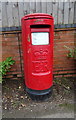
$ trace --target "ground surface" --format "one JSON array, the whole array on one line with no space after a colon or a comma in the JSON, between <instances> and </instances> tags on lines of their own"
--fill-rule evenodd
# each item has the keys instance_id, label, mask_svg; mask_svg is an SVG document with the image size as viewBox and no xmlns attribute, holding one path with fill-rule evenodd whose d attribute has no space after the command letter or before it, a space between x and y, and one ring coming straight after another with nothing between
<instances>
[{"instance_id":1,"label":"ground surface","mask_svg":"<svg viewBox=\"0 0 76 120\"><path fill-rule=\"evenodd\" d=\"M24 85L23 81L19 80L20 81L15 80L11 81L12 80L7 80L9 81L5 81L7 82L3 84L2 92L3 96L2 95L3 103L3 110L2 114L3 118L74 118L74 95L73 82L70 82L70 80L66 80L68 81L66 82L69 83L69 87L68 84L65 85L67 86L61 85L63 86L59 85L56 85L56 83L53 87L53 92L52 96L48 99L44 101L32 101L27 95L25 90L24 89Z\"/></svg>"}]
</instances>

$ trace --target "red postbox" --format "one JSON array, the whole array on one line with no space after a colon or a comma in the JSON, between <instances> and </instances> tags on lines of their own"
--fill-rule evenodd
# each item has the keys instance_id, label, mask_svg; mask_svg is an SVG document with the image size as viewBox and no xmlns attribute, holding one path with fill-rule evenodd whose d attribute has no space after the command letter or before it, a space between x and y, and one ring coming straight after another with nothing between
<instances>
[{"instance_id":1,"label":"red postbox","mask_svg":"<svg viewBox=\"0 0 76 120\"><path fill-rule=\"evenodd\" d=\"M53 36L54 26L53 17L51 15L40 13L36 13L32 14L29 14L23 17L22 20L22 45L23 49L24 67L24 72L25 80L26 90L28 94L33 96L32 98L34 98L34 96L40 96L48 95L50 93L51 95L51 90L53 83L53 51Z\"/></svg>"}]
</instances>

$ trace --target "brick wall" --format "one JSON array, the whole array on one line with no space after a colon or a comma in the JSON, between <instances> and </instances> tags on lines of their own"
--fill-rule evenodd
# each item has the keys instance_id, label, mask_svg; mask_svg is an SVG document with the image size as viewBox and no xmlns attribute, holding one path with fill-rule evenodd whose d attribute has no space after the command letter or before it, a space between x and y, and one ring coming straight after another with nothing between
<instances>
[{"instance_id":1,"label":"brick wall","mask_svg":"<svg viewBox=\"0 0 76 120\"><path fill-rule=\"evenodd\" d=\"M71 76L76 76L76 69L75 65L76 61L67 57L66 55L68 52L68 50L63 46L65 45L71 48L74 48L75 44L75 28L68 28L64 29L55 29L54 34L54 61L53 65L54 77L59 77L66 76L64 77ZM6 78L10 78L17 79L23 77L23 59L22 54L23 56L22 52L21 35L21 31L11 31L9 32L3 32L1 36L0 34L0 38L2 38L2 60L5 60L7 56L8 57L11 57L9 56L13 57L13 58L16 62L12 67L10 70L9 74L8 72Z\"/></svg>"},{"instance_id":2,"label":"brick wall","mask_svg":"<svg viewBox=\"0 0 76 120\"><path fill-rule=\"evenodd\" d=\"M75 60L67 57L68 52L70 52L63 46L65 45L69 47L70 48L74 48L75 46L75 38L76 40L75 34L75 30L73 29L63 29L61 30L55 30L54 39L54 63L53 67L55 76L57 77L58 75L58 77L61 76L62 77L63 76L67 77L68 76L75 76L76 70L75 64L76 62Z\"/></svg>"}]
</instances>

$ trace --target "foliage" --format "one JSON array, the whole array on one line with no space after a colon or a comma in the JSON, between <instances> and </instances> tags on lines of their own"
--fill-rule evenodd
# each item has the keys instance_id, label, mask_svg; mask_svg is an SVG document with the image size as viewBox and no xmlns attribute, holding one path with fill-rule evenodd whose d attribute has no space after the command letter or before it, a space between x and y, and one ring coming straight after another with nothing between
<instances>
[{"instance_id":1,"label":"foliage","mask_svg":"<svg viewBox=\"0 0 76 120\"><path fill-rule=\"evenodd\" d=\"M6 75L7 72L9 72L11 67L15 62L16 61L12 60L12 57L7 57L9 58L5 58L7 59L1 62L0 63L0 83L2 83L2 76Z\"/></svg>"},{"instance_id":2,"label":"foliage","mask_svg":"<svg viewBox=\"0 0 76 120\"><path fill-rule=\"evenodd\" d=\"M64 47L68 49L69 50L69 54L68 52L67 57L74 58L76 61L76 48L74 48L72 49L64 45Z\"/></svg>"}]
</instances>

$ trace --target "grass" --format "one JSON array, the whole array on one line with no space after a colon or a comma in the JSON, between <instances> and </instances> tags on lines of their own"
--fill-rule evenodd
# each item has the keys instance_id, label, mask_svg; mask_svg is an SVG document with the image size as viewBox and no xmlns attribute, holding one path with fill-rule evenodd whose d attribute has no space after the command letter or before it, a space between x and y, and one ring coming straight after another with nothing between
<instances>
[{"instance_id":1,"label":"grass","mask_svg":"<svg viewBox=\"0 0 76 120\"><path fill-rule=\"evenodd\" d=\"M60 104L59 103L59 107L65 107L71 110L75 109L74 108L74 104L64 103Z\"/></svg>"}]
</instances>

